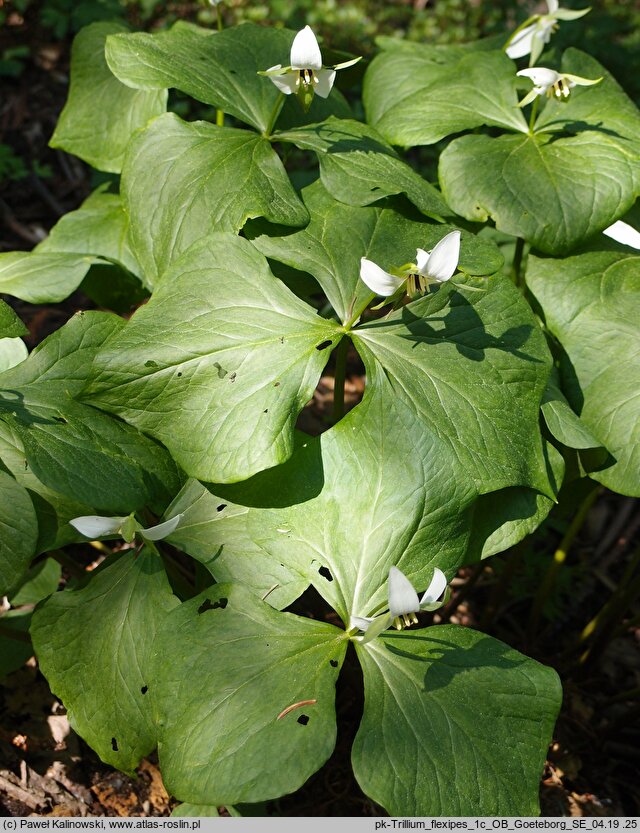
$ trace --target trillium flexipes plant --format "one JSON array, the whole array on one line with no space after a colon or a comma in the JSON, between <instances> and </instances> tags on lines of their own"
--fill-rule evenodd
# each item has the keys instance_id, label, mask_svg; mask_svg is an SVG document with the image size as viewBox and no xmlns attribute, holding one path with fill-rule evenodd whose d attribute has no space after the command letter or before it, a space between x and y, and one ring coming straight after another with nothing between
<instances>
[{"instance_id":1,"label":"trillium flexipes plant","mask_svg":"<svg viewBox=\"0 0 640 833\"><path fill-rule=\"evenodd\" d=\"M515 57L536 60L558 22L583 15L549 2L548 13L528 19L503 49L413 44L385 38L363 74L363 111L335 89L336 72L359 59L325 68L314 33L246 24L213 32L184 22L156 34L130 32L117 23L95 23L78 34L73 49L70 93L51 142L113 177L61 220L33 252L0 253L0 290L30 303L57 303L81 287L103 311L80 312L0 377L0 592L12 599L32 580L30 568L97 537L104 563L42 593L29 628L40 667L76 729L104 761L129 773L156 747L164 784L186 810L265 801L297 790L332 754L336 736L335 686L343 662L361 664L365 692L363 714L351 755L355 777L366 794L394 815L532 815L538 812L538 783L562 698L557 673L487 634L446 622L456 602L445 579L536 534L554 505L594 481L625 495L638 495L637 415L631 406L640 381L637 364L639 257L612 237L637 225L632 209L640 180L640 113L603 66L578 49L567 49L558 68L534 67L520 72L534 87L518 105ZM323 374L335 373L331 426L317 437L297 430L297 420ZM356 351L366 368L365 397L345 415L346 357ZM166 109L169 88L216 111L215 121L184 119ZM26 330L11 308L1 306L0 339L20 339ZM286 611L310 586L317 592L313 620ZM439 143L437 167L427 168L406 148ZM343 76L353 103L359 95L355 71ZM625 356L624 384L615 371ZM521 108L533 101L528 125Z\"/></svg>"}]
</instances>

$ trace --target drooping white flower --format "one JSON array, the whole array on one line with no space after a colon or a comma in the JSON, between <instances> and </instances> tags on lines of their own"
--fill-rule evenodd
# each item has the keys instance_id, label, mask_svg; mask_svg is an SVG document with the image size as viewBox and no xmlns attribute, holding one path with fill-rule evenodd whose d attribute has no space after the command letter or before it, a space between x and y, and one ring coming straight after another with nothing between
<instances>
[{"instance_id":1,"label":"drooping white flower","mask_svg":"<svg viewBox=\"0 0 640 833\"><path fill-rule=\"evenodd\" d=\"M391 566L389 573L387 585L388 589L388 611L373 617L352 616L350 622L350 629L358 629L363 631L363 636L357 638L363 643L369 642L393 624L398 629L418 622L416 613L422 610L434 610L444 604L444 600L438 601L447 588L447 581L445 575L439 568L435 568L433 576L428 588L420 599L408 578L397 567Z\"/></svg>"},{"instance_id":2,"label":"drooping white flower","mask_svg":"<svg viewBox=\"0 0 640 833\"><path fill-rule=\"evenodd\" d=\"M589 12L591 7L579 10L572 10L559 7L558 0L547 0L548 14L532 16L515 31L507 43L506 52L510 58L515 59L530 55L530 66L536 62L544 47L549 41L552 33L558 28L558 22L578 19Z\"/></svg>"},{"instance_id":3,"label":"drooping white flower","mask_svg":"<svg viewBox=\"0 0 640 833\"><path fill-rule=\"evenodd\" d=\"M288 95L293 94L297 95L305 111L310 107L314 94L327 99L333 86L337 70L352 66L359 61L361 57L329 67L323 67L321 53L315 34L308 25L296 34L291 47L290 56L290 65L285 67L279 64L259 73L268 77L282 93Z\"/></svg>"},{"instance_id":4,"label":"drooping white flower","mask_svg":"<svg viewBox=\"0 0 640 833\"><path fill-rule=\"evenodd\" d=\"M456 271L458 265L460 248L460 232L456 230L445 235L430 252L420 249L416 250L416 263L407 265L398 270L398 274L387 272L373 262L364 257L361 260L360 276L363 281L374 293L383 297L388 297L399 291L406 284L408 294L412 297L426 290L430 284L444 282L450 279Z\"/></svg>"},{"instance_id":5,"label":"drooping white flower","mask_svg":"<svg viewBox=\"0 0 640 833\"><path fill-rule=\"evenodd\" d=\"M68 521L76 530L87 537L93 539L109 535L119 535L128 543L132 542L137 534L147 541L157 541L167 537L177 528L183 516L181 513L166 521L145 529L134 517L132 512L130 516L110 517L93 515L89 516L81 516Z\"/></svg>"},{"instance_id":6,"label":"drooping white flower","mask_svg":"<svg viewBox=\"0 0 640 833\"><path fill-rule=\"evenodd\" d=\"M569 97L571 89L577 85L584 86L594 85L600 82L603 78L589 79L566 73L559 73L552 69L541 67L532 67L518 71L517 75L529 78L534 85L531 91L519 102L519 106L523 107L532 102L537 96L544 95L562 100Z\"/></svg>"},{"instance_id":7,"label":"drooping white flower","mask_svg":"<svg viewBox=\"0 0 640 833\"><path fill-rule=\"evenodd\" d=\"M640 232L625 222L619 220L614 223L603 231L603 234L622 244L636 249L640 249Z\"/></svg>"}]
</instances>

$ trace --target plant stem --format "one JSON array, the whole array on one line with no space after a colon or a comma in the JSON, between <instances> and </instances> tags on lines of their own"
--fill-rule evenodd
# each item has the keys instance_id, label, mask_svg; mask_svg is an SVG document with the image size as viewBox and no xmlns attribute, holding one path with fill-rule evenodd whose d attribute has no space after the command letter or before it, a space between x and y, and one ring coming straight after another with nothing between
<instances>
[{"instance_id":1,"label":"plant stem","mask_svg":"<svg viewBox=\"0 0 640 833\"><path fill-rule=\"evenodd\" d=\"M528 637L531 642L538 628L542 611L552 592L556 582L558 574L576 537L580 531L592 506L600 492L600 487L595 487L587 494L575 515L560 544L556 551L533 601L528 627Z\"/></svg>"},{"instance_id":2,"label":"plant stem","mask_svg":"<svg viewBox=\"0 0 640 833\"><path fill-rule=\"evenodd\" d=\"M534 127L538 109L539 103L539 95L534 100L532 104L532 108L530 113L529 124L529 134L533 135L534 131Z\"/></svg>"},{"instance_id":3,"label":"plant stem","mask_svg":"<svg viewBox=\"0 0 640 833\"><path fill-rule=\"evenodd\" d=\"M216 7L217 19L217 31L221 32L223 28L223 23L220 5L219 2ZM225 115L223 110L217 108L216 113L216 125L220 127L224 126L224 119Z\"/></svg>"},{"instance_id":4,"label":"plant stem","mask_svg":"<svg viewBox=\"0 0 640 833\"><path fill-rule=\"evenodd\" d=\"M272 131L279 116L285 99L285 93L280 92L274 104L274 106L270 115L267 127L263 134L264 138L271 138Z\"/></svg>"},{"instance_id":5,"label":"plant stem","mask_svg":"<svg viewBox=\"0 0 640 833\"><path fill-rule=\"evenodd\" d=\"M334 395L332 421L335 424L344 416L344 390L346 375L346 360L349 342L348 338L344 336L339 343L335 352L336 363L334 381Z\"/></svg>"},{"instance_id":6,"label":"plant stem","mask_svg":"<svg viewBox=\"0 0 640 833\"><path fill-rule=\"evenodd\" d=\"M85 569L63 551L61 550L53 550L48 553L48 556L52 558L69 571L70 574L78 578L86 575Z\"/></svg>"},{"instance_id":7,"label":"plant stem","mask_svg":"<svg viewBox=\"0 0 640 833\"><path fill-rule=\"evenodd\" d=\"M377 297L375 293L370 293L359 306L344 325L343 324L345 331L349 331L354 324L356 323L372 301Z\"/></svg>"},{"instance_id":8,"label":"plant stem","mask_svg":"<svg viewBox=\"0 0 640 833\"><path fill-rule=\"evenodd\" d=\"M524 247L525 242L523 238L519 237L516 240L513 264L512 269L513 281L518 288L522 288L523 283L522 266Z\"/></svg>"}]
</instances>

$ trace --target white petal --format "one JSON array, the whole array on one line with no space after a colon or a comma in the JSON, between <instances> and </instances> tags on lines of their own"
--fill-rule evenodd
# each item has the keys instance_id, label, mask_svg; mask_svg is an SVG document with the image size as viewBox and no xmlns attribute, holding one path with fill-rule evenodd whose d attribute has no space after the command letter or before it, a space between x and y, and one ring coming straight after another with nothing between
<instances>
[{"instance_id":1,"label":"white petal","mask_svg":"<svg viewBox=\"0 0 640 833\"><path fill-rule=\"evenodd\" d=\"M320 49L315 35L308 25L305 28L297 33L292 44L290 56L290 61L292 69L320 69L322 66L322 61Z\"/></svg>"},{"instance_id":2,"label":"white petal","mask_svg":"<svg viewBox=\"0 0 640 833\"><path fill-rule=\"evenodd\" d=\"M628 224L619 220L614 223L602 232L603 233L618 242L636 249L640 249L640 233Z\"/></svg>"},{"instance_id":3,"label":"white petal","mask_svg":"<svg viewBox=\"0 0 640 833\"><path fill-rule=\"evenodd\" d=\"M531 52L533 36L537 29L537 23L533 23L517 33L507 48L506 53L510 59L516 59L527 55Z\"/></svg>"},{"instance_id":4,"label":"white petal","mask_svg":"<svg viewBox=\"0 0 640 833\"><path fill-rule=\"evenodd\" d=\"M386 272L373 262L363 257L361 260L360 277L367 286L375 293L380 296L387 297L393 294L404 283L403 279L397 277Z\"/></svg>"},{"instance_id":5,"label":"white petal","mask_svg":"<svg viewBox=\"0 0 640 833\"><path fill-rule=\"evenodd\" d=\"M280 75L267 75L270 79L281 92L287 95L294 93L296 93L297 89L296 83L297 79L297 74L292 72Z\"/></svg>"},{"instance_id":6,"label":"white petal","mask_svg":"<svg viewBox=\"0 0 640 833\"><path fill-rule=\"evenodd\" d=\"M554 14L558 11L559 4L558 0L547 0L547 3L549 14Z\"/></svg>"},{"instance_id":7,"label":"white petal","mask_svg":"<svg viewBox=\"0 0 640 833\"><path fill-rule=\"evenodd\" d=\"M460 246L460 231L456 230L448 234L438 242L429 255L426 272L420 272L425 276L440 282L449 280L456 270L458 265Z\"/></svg>"},{"instance_id":8,"label":"white petal","mask_svg":"<svg viewBox=\"0 0 640 833\"><path fill-rule=\"evenodd\" d=\"M375 617L360 617L351 615L349 625L349 630L356 628L364 632L366 632L373 621Z\"/></svg>"},{"instance_id":9,"label":"white petal","mask_svg":"<svg viewBox=\"0 0 640 833\"><path fill-rule=\"evenodd\" d=\"M167 537L177 528L184 514L181 513L166 521L147 529L140 530L141 535L148 540L157 541Z\"/></svg>"},{"instance_id":10,"label":"white petal","mask_svg":"<svg viewBox=\"0 0 640 833\"><path fill-rule=\"evenodd\" d=\"M363 637L360 638L360 642L365 644L375 639L378 635L391 626L393 619L392 614L388 613L377 617L370 623Z\"/></svg>"},{"instance_id":11,"label":"white petal","mask_svg":"<svg viewBox=\"0 0 640 833\"><path fill-rule=\"evenodd\" d=\"M439 568L435 568L433 577L428 588L427 589L420 600L420 605L434 603L444 592L447 586L447 580L445 575Z\"/></svg>"},{"instance_id":12,"label":"white petal","mask_svg":"<svg viewBox=\"0 0 640 833\"><path fill-rule=\"evenodd\" d=\"M428 261L430 256L430 253L420 248L416 249L416 263L419 274L426 274L426 270Z\"/></svg>"},{"instance_id":13,"label":"white petal","mask_svg":"<svg viewBox=\"0 0 640 833\"><path fill-rule=\"evenodd\" d=\"M531 79L534 85L547 89L557 82L560 77L560 74L554 70L542 67L533 67L516 72L518 76L523 76Z\"/></svg>"},{"instance_id":14,"label":"white petal","mask_svg":"<svg viewBox=\"0 0 640 833\"><path fill-rule=\"evenodd\" d=\"M81 516L70 520L69 523L79 532L89 538L94 539L99 537L118 533L122 524L128 519L125 517L108 517L92 515L90 516Z\"/></svg>"},{"instance_id":15,"label":"white petal","mask_svg":"<svg viewBox=\"0 0 640 833\"><path fill-rule=\"evenodd\" d=\"M314 91L322 98L327 98L331 91L335 78L337 72L333 69L323 68L315 72L317 82L314 86Z\"/></svg>"},{"instance_id":16,"label":"white petal","mask_svg":"<svg viewBox=\"0 0 640 833\"><path fill-rule=\"evenodd\" d=\"M396 566L390 568L388 583L389 607L390 614L393 619L404 614L420 611L420 604L418 596L410 581Z\"/></svg>"}]
</instances>

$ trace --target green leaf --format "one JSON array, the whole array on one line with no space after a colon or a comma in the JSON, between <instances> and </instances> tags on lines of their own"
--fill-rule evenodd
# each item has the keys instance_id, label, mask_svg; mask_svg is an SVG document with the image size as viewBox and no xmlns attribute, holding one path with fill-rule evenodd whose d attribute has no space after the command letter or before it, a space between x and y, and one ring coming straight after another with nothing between
<instances>
[{"instance_id":1,"label":"green leaf","mask_svg":"<svg viewBox=\"0 0 640 833\"><path fill-rule=\"evenodd\" d=\"M130 87L148 90L176 88L198 100L218 108L264 133L269 124L272 112L280 93L268 78L259 76L258 72L277 64L286 66L289 62L290 49L295 33L286 29L264 27L248 23L215 33L180 21L168 31L151 34L140 33L114 35L107 40L106 54L109 67L119 79ZM348 107L339 93L334 90L326 103L316 95L307 116L309 121L322 120L333 112L340 116L348 114ZM287 103L286 121L288 126L297 119L291 108L296 102Z\"/></svg>"},{"instance_id":2,"label":"green leaf","mask_svg":"<svg viewBox=\"0 0 640 833\"><path fill-rule=\"evenodd\" d=\"M395 210L376 207L352 207L336 201L320 182L303 189L302 195L312 220L304 230L277 235L272 228L256 222L247 228L247 233L256 247L268 257L313 275L318 281L341 321L345 322L371 292L359 278L361 257L367 257L387 270L415 260L417 247L430 249L454 227L410 220ZM462 231L460 268L470 274L491 274L501 268L502 259L496 247L473 235Z\"/></svg>"},{"instance_id":3,"label":"green leaf","mask_svg":"<svg viewBox=\"0 0 640 833\"><path fill-rule=\"evenodd\" d=\"M158 628L177 601L172 594L158 555L145 547L138 555L130 552L111 560L80 589L56 593L35 610L31 633L40 668L55 693L66 706L69 722L106 763L131 774L142 757L153 751L156 744L156 731L150 703L158 683L150 663Z\"/></svg>"},{"instance_id":4,"label":"green leaf","mask_svg":"<svg viewBox=\"0 0 640 833\"><path fill-rule=\"evenodd\" d=\"M365 685L365 711L351 754L356 777L364 791L392 815L427 816L533 816L539 814L538 791L545 757L561 701L561 687L556 673L492 638L460 626L438 626L422 630L386 635L356 649L363 668Z\"/></svg>"},{"instance_id":5,"label":"green leaf","mask_svg":"<svg viewBox=\"0 0 640 833\"><path fill-rule=\"evenodd\" d=\"M122 194L131 224L131 238L135 253L143 268L147 283L152 285L171 263L193 243L214 231L238 232L249 217L263 216L269 221L285 225L300 226L308 223L308 214L297 196L277 155L268 141L248 131L221 127L202 122L186 123L173 114L165 114L136 136L129 147L123 171Z\"/></svg>"},{"instance_id":6,"label":"green leaf","mask_svg":"<svg viewBox=\"0 0 640 833\"><path fill-rule=\"evenodd\" d=\"M332 118L324 122L274 134L274 140L293 143L299 148L316 151L319 160L321 181L329 193L335 198L350 205L365 206L391 195L404 193L422 213L439 221L452 213L437 190L397 156L391 147L375 130L357 121Z\"/></svg>"},{"instance_id":7,"label":"green leaf","mask_svg":"<svg viewBox=\"0 0 640 833\"><path fill-rule=\"evenodd\" d=\"M246 240L224 233L214 234L192 247L165 276L147 305L136 313L120 335L109 340L96 358L93 379L84 396L99 407L110 411L163 442L181 467L191 476L214 482L234 482L288 459L293 449L293 430L298 413L310 399L324 365L342 332L336 323L321 318L272 275L263 256Z\"/></svg>"},{"instance_id":8,"label":"green leaf","mask_svg":"<svg viewBox=\"0 0 640 833\"><path fill-rule=\"evenodd\" d=\"M530 257L527 273L527 283L543 310L547 326L563 347L560 365L562 388L572 408L595 439L609 451L616 461L597 471L590 471L590 476L612 490L631 496L640 496L640 423L637 417L637 401L640 382L640 352L639 348L640 322L640 258L621 250L585 253L559 261Z\"/></svg>"},{"instance_id":9,"label":"green leaf","mask_svg":"<svg viewBox=\"0 0 640 833\"><path fill-rule=\"evenodd\" d=\"M556 256L565 253L594 233L603 229L630 208L635 199L636 162L631 153L607 133L592 129L568 138L559 138L550 134L490 137L481 135L465 136L454 140L440 156L439 176L444 196L453 210L470 220L484 222L491 217L499 230L523 238L542 251Z\"/></svg>"},{"instance_id":10,"label":"green leaf","mask_svg":"<svg viewBox=\"0 0 640 833\"><path fill-rule=\"evenodd\" d=\"M44 485L35 475L29 466L23 444L16 429L0 419L0 459L19 484L28 490L33 503L37 518L38 534L35 554L58 548L83 538L67 522L76 517L94 513L93 507L86 503L72 499Z\"/></svg>"},{"instance_id":11,"label":"green leaf","mask_svg":"<svg viewBox=\"0 0 640 833\"><path fill-rule=\"evenodd\" d=\"M126 26L116 21L95 23L83 29L74 39L71 61L71 80L69 96L50 142L51 146L72 153L100 170L118 173L121 169L125 148L134 131L143 126L152 118L166 110L167 91L144 91L132 90L121 83L114 77L106 63L104 53L105 42L109 34L126 31Z\"/></svg>"},{"instance_id":12,"label":"green leaf","mask_svg":"<svg viewBox=\"0 0 640 833\"><path fill-rule=\"evenodd\" d=\"M38 533L37 520L31 499L27 491L9 474L0 469L0 595L8 595L17 587L27 570L31 559L34 555Z\"/></svg>"},{"instance_id":13,"label":"green leaf","mask_svg":"<svg viewBox=\"0 0 640 833\"><path fill-rule=\"evenodd\" d=\"M602 447L600 442L571 408L560 388L558 375L555 371L550 378L542 402L541 409L548 429L553 437L569 448L578 449L589 449Z\"/></svg>"},{"instance_id":14,"label":"green leaf","mask_svg":"<svg viewBox=\"0 0 640 833\"><path fill-rule=\"evenodd\" d=\"M251 511L245 506L237 505L212 493L196 480L189 480L165 513L167 518L182 514L182 519L177 529L167 539L169 543L188 554L206 566L218 583L235 582L243 585L276 609L287 607L301 595L309 584L308 580L297 571L283 565L278 557L273 557L254 542L247 529L246 515Z\"/></svg>"},{"instance_id":15,"label":"green leaf","mask_svg":"<svg viewBox=\"0 0 640 833\"><path fill-rule=\"evenodd\" d=\"M501 276L492 276L483 286L484 291L448 284L381 320L362 325L353 332L354 341L365 363L369 387L392 387L394 397L402 399L415 413L422 432L443 442L451 458L460 462L480 494L515 486L525 486L554 497L548 481L539 424L539 408L551 366L551 358L543 335L529 307L511 281Z\"/></svg>"},{"instance_id":16,"label":"green leaf","mask_svg":"<svg viewBox=\"0 0 640 833\"><path fill-rule=\"evenodd\" d=\"M432 144L451 134L485 125L526 133L527 125L517 103L515 64L502 51L472 52L460 47L428 47L423 44L407 44L400 48L384 52L372 60L365 77L363 96L368 122L392 144L407 147Z\"/></svg>"},{"instance_id":17,"label":"green leaf","mask_svg":"<svg viewBox=\"0 0 640 833\"><path fill-rule=\"evenodd\" d=\"M30 568L19 588L10 596L9 601L14 608L23 605L33 605L55 592L60 581L61 573L61 566L52 558L47 558Z\"/></svg>"},{"instance_id":18,"label":"green leaf","mask_svg":"<svg viewBox=\"0 0 640 833\"><path fill-rule=\"evenodd\" d=\"M33 304L54 303L62 301L78 288L92 264L101 262L99 258L90 255L61 253L17 252L0 253L0 292L12 295Z\"/></svg>"},{"instance_id":19,"label":"green leaf","mask_svg":"<svg viewBox=\"0 0 640 833\"><path fill-rule=\"evenodd\" d=\"M156 642L154 707L158 717L158 754L167 791L188 803L214 805L245 801L254 802L296 791L327 759L335 746L335 682L348 644L344 632L328 624L275 611L239 585L218 585L175 609L166 619ZM310 702L283 714L289 707L306 700Z\"/></svg>"},{"instance_id":20,"label":"green leaf","mask_svg":"<svg viewBox=\"0 0 640 833\"><path fill-rule=\"evenodd\" d=\"M40 254L60 253L93 255L117 264L134 275L140 276L140 268L131 250L128 237L128 221L119 195L105 192L102 185L84 201L80 208L63 216L50 231L49 236L33 250Z\"/></svg>"},{"instance_id":21,"label":"green leaf","mask_svg":"<svg viewBox=\"0 0 640 833\"><path fill-rule=\"evenodd\" d=\"M130 427L74 399L85 385L92 359L104 340L125 324L120 318L102 313L80 313L38 346L26 361L0 375L0 416L14 428L24 446L28 465L38 479L51 489L106 512L126 513L147 505L161 512L180 487L180 477L173 462L165 450Z\"/></svg>"},{"instance_id":22,"label":"green leaf","mask_svg":"<svg viewBox=\"0 0 640 833\"><path fill-rule=\"evenodd\" d=\"M0 615L0 681L5 676L21 668L24 664L34 653L28 633L31 619L31 611L10 610Z\"/></svg>"},{"instance_id":23,"label":"green leaf","mask_svg":"<svg viewBox=\"0 0 640 833\"><path fill-rule=\"evenodd\" d=\"M203 805L182 803L175 807L171 813L171 817L219 817L218 808L214 805Z\"/></svg>"},{"instance_id":24,"label":"green leaf","mask_svg":"<svg viewBox=\"0 0 640 833\"><path fill-rule=\"evenodd\" d=\"M21 338L0 338L0 373L19 364L27 358L28 354L27 346Z\"/></svg>"},{"instance_id":25,"label":"green leaf","mask_svg":"<svg viewBox=\"0 0 640 833\"><path fill-rule=\"evenodd\" d=\"M29 334L29 330L10 306L4 301L0 301L0 338L15 338L24 336Z\"/></svg>"}]
</instances>

